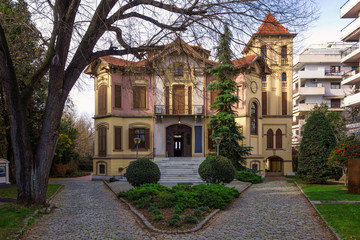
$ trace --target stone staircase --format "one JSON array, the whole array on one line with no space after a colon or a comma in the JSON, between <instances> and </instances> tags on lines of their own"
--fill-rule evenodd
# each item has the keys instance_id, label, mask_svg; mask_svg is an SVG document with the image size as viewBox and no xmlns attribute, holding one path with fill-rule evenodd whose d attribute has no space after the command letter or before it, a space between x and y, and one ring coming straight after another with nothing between
<instances>
[{"instance_id":1,"label":"stone staircase","mask_svg":"<svg viewBox=\"0 0 360 240\"><path fill-rule=\"evenodd\" d=\"M155 158L153 162L158 165L161 172L161 177L159 183L169 185L174 185L178 183L189 184L196 184L205 183L201 179L198 173L198 168L202 161L206 159L203 157L172 157L170 158Z\"/></svg>"}]
</instances>

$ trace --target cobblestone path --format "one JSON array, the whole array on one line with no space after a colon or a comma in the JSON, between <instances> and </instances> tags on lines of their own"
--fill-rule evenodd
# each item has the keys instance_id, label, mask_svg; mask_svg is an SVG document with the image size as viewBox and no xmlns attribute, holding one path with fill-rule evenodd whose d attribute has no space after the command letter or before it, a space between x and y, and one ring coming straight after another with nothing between
<instances>
[{"instance_id":1,"label":"cobblestone path","mask_svg":"<svg viewBox=\"0 0 360 240\"><path fill-rule=\"evenodd\" d=\"M225 211L218 214L207 225L204 229L194 233L182 235L174 235L158 234L147 231L125 207L116 201L115 197L99 182L78 182L66 183L66 188L56 197L55 204L59 207L54 212L39 219L33 224L24 239L189 239L193 240L204 239L290 239L324 239L329 240L334 239L310 205L295 186L284 181L272 181L261 184L254 185L244 193Z\"/></svg>"}]
</instances>

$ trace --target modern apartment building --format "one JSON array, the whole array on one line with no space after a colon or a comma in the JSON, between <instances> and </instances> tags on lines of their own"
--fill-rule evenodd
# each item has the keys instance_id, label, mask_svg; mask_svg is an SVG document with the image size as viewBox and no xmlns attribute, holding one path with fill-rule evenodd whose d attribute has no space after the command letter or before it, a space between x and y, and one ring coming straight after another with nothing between
<instances>
[{"instance_id":1,"label":"modern apartment building","mask_svg":"<svg viewBox=\"0 0 360 240\"><path fill-rule=\"evenodd\" d=\"M349 72L354 68L341 62L341 55L343 51L349 48L353 44L338 42L330 42L325 44L312 45L301 52L295 60L294 66L293 87L293 122L292 127L293 137L292 141L293 147L297 148L299 146L302 135L302 127L305 123L305 117L307 113L313 109L315 105L323 102L326 103L331 111L337 111L344 112L344 97L351 93L351 86L341 84L342 76Z\"/></svg>"},{"instance_id":2,"label":"modern apartment building","mask_svg":"<svg viewBox=\"0 0 360 240\"><path fill-rule=\"evenodd\" d=\"M352 71L348 72L345 76L342 82L342 85L348 85L354 87L351 95L345 97L344 102L345 107L360 107L360 93L358 87L360 84L360 74L359 70L360 54L359 42L360 36L360 0L349 0L340 8L340 18L353 18L354 20L344 28L341 31L341 40L345 42L351 42L354 44L344 51L342 57L341 62L349 64L350 63L356 63L357 67L352 69ZM359 116L354 116L353 123L348 125L349 134L354 134L359 136L360 130L360 121Z\"/></svg>"}]
</instances>

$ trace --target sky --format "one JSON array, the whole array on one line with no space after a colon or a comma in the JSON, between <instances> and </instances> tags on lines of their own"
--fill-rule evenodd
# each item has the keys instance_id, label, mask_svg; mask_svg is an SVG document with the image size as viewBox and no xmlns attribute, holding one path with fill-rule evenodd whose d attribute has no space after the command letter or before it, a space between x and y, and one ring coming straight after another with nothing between
<instances>
[{"instance_id":1,"label":"sky","mask_svg":"<svg viewBox=\"0 0 360 240\"><path fill-rule=\"evenodd\" d=\"M310 28L304 35L305 38L303 42L303 36L299 36L301 44L300 49L308 46L312 44L326 43L329 42L340 41L340 30L344 28L353 19L340 19L340 8L347 0L317 0L320 12L320 16L318 20L312 23ZM95 108L94 80L83 73L78 85L74 87L70 94L73 101L78 115L84 115L90 118L94 116Z\"/></svg>"}]
</instances>

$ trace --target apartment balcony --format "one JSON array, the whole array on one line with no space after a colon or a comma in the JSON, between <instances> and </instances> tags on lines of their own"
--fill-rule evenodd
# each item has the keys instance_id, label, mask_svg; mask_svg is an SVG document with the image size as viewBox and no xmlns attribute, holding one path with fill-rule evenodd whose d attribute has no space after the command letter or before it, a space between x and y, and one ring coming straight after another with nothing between
<instances>
[{"instance_id":1,"label":"apartment balcony","mask_svg":"<svg viewBox=\"0 0 360 240\"><path fill-rule=\"evenodd\" d=\"M317 104L319 105L320 103L302 103L298 105L299 111L302 112L307 112L312 110L315 106Z\"/></svg>"},{"instance_id":2,"label":"apartment balcony","mask_svg":"<svg viewBox=\"0 0 360 240\"><path fill-rule=\"evenodd\" d=\"M340 9L340 17L343 18L357 18L360 10L360 1L358 0L348 0Z\"/></svg>"},{"instance_id":3,"label":"apartment balcony","mask_svg":"<svg viewBox=\"0 0 360 240\"><path fill-rule=\"evenodd\" d=\"M204 106L202 105L190 105L192 106L184 105L179 105L175 106L171 105L155 105L155 115L204 115Z\"/></svg>"},{"instance_id":4,"label":"apartment balcony","mask_svg":"<svg viewBox=\"0 0 360 240\"><path fill-rule=\"evenodd\" d=\"M337 72L329 70L323 70L319 71L299 71L298 73L298 77L301 79L341 79L343 74L344 74L344 71L337 71Z\"/></svg>"},{"instance_id":5,"label":"apartment balcony","mask_svg":"<svg viewBox=\"0 0 360 240\"><path fill-rule=\"evenodd\" d=\"M356 93L356 94L351 95L344 98L344 106L347 107L356 106L360 106L360 93Z\"/></svg>"},{"instance_id":6,"label":"apartment balcony","mask_svg":"<svg viewBox=\"0 0 360 240\"><path fill-rule=\"evenodd\" d=\"M344 74L344 78L341 83L343 85L350 85L359 84L360 82L360 76L359 69L357 69L348 72Z\"/></svg>"},{"instance_id":7,"label":"apartment balcony","mask_svg":"<svg viewBox=\"0 0 360 240\"><path fill-rule=\"evenodd\" d=\"M348 63L359 62L360 56L360 51L359 44L358 42L356 43L350 47L346 49L342 52L342 56L341 63Z\"/></svg>"},{"instance_id":8,"label":"apartment balcony","mask_svg":"<svg viewBox=\"0 0 360 240\"><path fill-rule=\"evenodd\" d=\"M359 41L360 31L360 18L356 18L355 20L350 23L345 27L341 30L340 37L341 35L341 40L347 42L355 42Z\"/></svg>"},{"instance_id":9,"label":"apartment balcony","mask_svg":"<svg viewBox=\"0 0 360 240\"><path fill-rule=\"evenodd\" d=\"M324 95L325 93L325 88L323 87L300 87L299 90L299 95L304 96L309 96Z\"/></svg>"}]
</instances>

